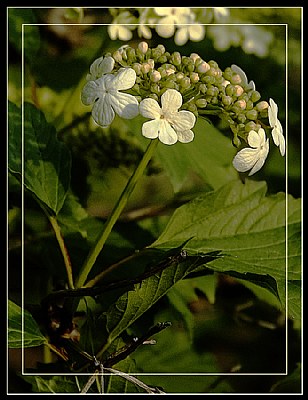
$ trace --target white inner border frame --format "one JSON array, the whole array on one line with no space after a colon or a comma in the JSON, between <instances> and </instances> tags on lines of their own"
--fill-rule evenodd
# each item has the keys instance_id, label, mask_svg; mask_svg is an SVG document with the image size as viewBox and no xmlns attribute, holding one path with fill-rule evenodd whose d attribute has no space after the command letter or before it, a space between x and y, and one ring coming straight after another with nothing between
<instances>
[{"instance_id":1,"label":"white inner border frame","mask_svg":"<svg viewBox=\"0 0 308 400\"><path fill-rule=\"evenodd\" d=\"M134 373L130 372L129 374L135 376L148 376L152 375L161 376L218 376L250 375L254 376L267 375L273 376L274 375L287 375L288 371L287 367L288 363L287 347L288 337L288 314L286 311L286 333L286 372L280 373L242 373L238 372L228 373L161 373L144 373L138 372ZM22 32L21 36L22 46L22 103L21 107L22 115L22 141L22 172L24 169L24 88L24 74L25 70L24 65L24 27L31 25L37 26L44 25L57 25L61 26L78 25L103 25L107 26L112 24L66 23L44 24L22 24ZM286 122L285 135L286 143L288 143L288 58L288 24L281 23L277 24L251 24L247 23L243 24L228 23L226 24L200 24L205 26L216 25L237 25L255 25L264 26L268 25L273 26L285 26L286 54L286 68L285 72L286 82L285 81L286 91L285 95L286 101ZM287 240L288 236L288 227L287 223L288 219L288 178L288 146L286 146L285 170L286 178L285 177L286 192L286 248L286 310L288 310L288 282L287 278L288 274L288 244ZM22 232L21 236L22 244L22 308L24 311L24 226L24 188L23 173L22 176ZM35 373L26 373L24 370L24 347L22 347L22 367L21 374L27 376L66 376L68 375L75 376L79 375L84 376L91 376L94 374L88 373ZM22 315L22 331L24 326L24 312ZM106 372L104 375L112 375L114 374ZM121 24L124 25L141 25L139 24ZM24 340L24 333L22 336L22 343ZM151 24L142 24L147 25L151 26ZM20 7L24 9L28 7Z\"/></svg>"}]
</instances>

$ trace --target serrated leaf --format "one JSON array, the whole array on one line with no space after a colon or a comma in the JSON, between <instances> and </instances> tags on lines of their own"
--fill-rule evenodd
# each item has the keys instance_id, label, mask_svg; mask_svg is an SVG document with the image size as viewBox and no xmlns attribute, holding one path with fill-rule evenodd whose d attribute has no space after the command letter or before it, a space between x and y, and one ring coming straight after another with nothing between
<instances>
[{"instance_id":1,"label":"serrated leaf","mask_svg":"<svg viewBox=\"0 0 308 400\"><path fill-rule=\"evenodd\" d=\"M300 280L301 270L300 236L301 232L301 201L283 193L266 196L267 187L265 182L261 182L246 180L245 184L237 181L229 183L216 191L211 192L199 197L177 209L171 218L164 231L151 247L163 249L175 248L187 238L192 237L185 248L191 253L206 252L220 250L224 256L213 261L207 266L216 271L232 274L240 278L249 280L276 292L285 308L286 276L287 270L289 281ZM295 306L300 300L300 292L297 291ZM286 214L288 214L288 223L286 226Z\"/></svg>"},{"instance_id":2,"label":"serrated leaf","mask_svg":"<svg viewBox=\"0 0 308 400\"><path fill-rule=\"evenodd\" d=\"M24 141L22 149L21 110L13 104L9 102L9 169L13 174L21 179L23 173L25 187L29 190L42 202L56 214L59 212L63 205L70 183L71 156L69 151L64 144L57 140L55 128L46 121L44 114L33 105L29 103L24 103ZM22 152L24 152L24 171L22 171Z\"/></svg>"},{"instance_id":3,"label":"serrated leaf","mask_svg":"<svg viewBox=\"0 0 308 400\"><path fill-rule=\"evenodd\" d=\"M22 320L22 309L16 304L10 300L8 300L8 348L21 348L34 347L39 346L47 342L47 340L40 330L36 322L28 311L24 310L23 315L24 323L23 327Z\"/></svg>"},{"instance_id":4,"label":"serrated leaf","mask_svg":"<svg viewBox=\"0 0 308 400\"><path fill-rule=\"evenodd\" d=\"M134 285L134 289L123 294L109 309L106 314L106 327L109 334L105 348L108 348L109 344L124 331L163 296L164 296L173 285L193 272L200 269L200 265L204 266L208 262L218 256L211 254L201 256L197 258L193 257L194 262L190 257L184 258L175 258L166 268L144 280L140 283ZM182 243L177 249L185 245ZM172 249L174 252L176 249Z\"/></svg>"}]
</instances>

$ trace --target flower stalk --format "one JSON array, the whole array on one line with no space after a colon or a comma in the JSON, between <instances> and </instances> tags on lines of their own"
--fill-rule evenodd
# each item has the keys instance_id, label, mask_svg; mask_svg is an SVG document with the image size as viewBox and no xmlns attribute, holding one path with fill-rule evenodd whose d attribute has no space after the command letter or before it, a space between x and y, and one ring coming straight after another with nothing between
<instances>
[{"instance_id":1,"label":"flower stalk","mask_svg":"<svg viewBox=\"0 0 308 400\"><path fill-rule=\"evenodd\" d=\"M79 275L74 286L77 288L84 286L88 276L97 258L104 246L111 232L113 227L127 204L128 200L136 185L146 168L153 155L158 143L158 139L151 140L140 162L129 180L105 224L102 231L93 247L87 257L82 267Z\"/></svg>"}]
</instances>

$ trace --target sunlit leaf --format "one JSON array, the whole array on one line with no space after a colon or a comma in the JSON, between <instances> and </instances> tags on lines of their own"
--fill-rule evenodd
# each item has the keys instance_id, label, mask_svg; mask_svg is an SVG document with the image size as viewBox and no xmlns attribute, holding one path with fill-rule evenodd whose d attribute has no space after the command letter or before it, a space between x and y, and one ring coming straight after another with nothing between
<instances>
[{"instance_id":1,"label":"sunlit leaf","mask_svg":"<svg viewBox=\"0 0 308 400\"><path fill-rule=\"evenodd\" d=\"M188 251L194 253L220 250L224 256L213 260L208 266L215 271L233 274L237 277L249 280L270 290L280 298L281 302L285 305L285 297L287 273L289 281L299 280L301 271L300 244L301 220L301 201L281 193L266 197L267 183L246 180L245 184L238 182L232 182L217 190L204 195L177 209L166 227L164 231L152 247L168 249L175 247L188 238L192 238L185 247ZM297 291L297 301L293 296L289 302L290 311L296 312L296 305L299 301L299 291ZM286 226L286 209L288 205L288 223Z\"/></svg>"}]
</instances>

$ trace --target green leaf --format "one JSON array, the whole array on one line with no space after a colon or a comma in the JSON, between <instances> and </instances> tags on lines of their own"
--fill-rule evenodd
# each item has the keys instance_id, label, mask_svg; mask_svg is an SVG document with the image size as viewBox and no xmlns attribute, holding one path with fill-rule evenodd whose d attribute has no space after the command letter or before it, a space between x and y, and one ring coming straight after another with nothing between
<instances>
[{"instance_id":1,"label":"green leaf","mask_svg":"<svg viewBox=\"0 0 308 400\"><path fill-rule=\"evenodd\" d=\"M24 56L29 62L33 61L34 57L38 51L40 47L40 41L39 28L35 23L37 22L32 10L25 8L18 8L12 7L8 9L8 21L9 37L9 41L18 51L22 51L22 45L23 43ZM22 26L24 29L23 41L22 38Z\"/></svg>"},{"instance_id":2,"label":"green leaf","mask_svg":"<svg viewBox=\"0 0 308 400\"><path fill-rule=\"evenodd\" d=\"M273 385L270 390L270 393L279 393L283 394L292 393L301 393L302 389L301 387L302 383L302 378L301 365L297 363L296 369L290 374L280 380Z\"/></svg>"},{"instance_id":3,"label":"green leaf","mask_svg":"<svg viewBox=\"0 0 308 400\"><path fill-rule=\"evenodd\" d=\"M9 168L12 173L20 179L23 173L25 187L29 190L42 202L56 214L59 212L62 207L69 188L70 182L71 157L69 151L64 144L57 140L55 128L46 121L44 114L33 105L29 103L24 103L24 143L22 143L21 118L21 110L12 103L9 103ZM22 171L22 152L24 152L24 171Z\"/></svg>"},{"instance_id":4,"label":"green leaf","mask_svg":"<svg viewBox=\"0 0 308 400\"><path fill-rule=\"evenodd\" d=\"M32 385L32 391L35 393L80 393L77 386L75 377L65 376L37 376L23 375L23 379Z\"/></svg>"},{"instance_id":5,"label":"green leaf","mask_svg":"<svg viewBox=\"0 0 308 400\"><path fill-rule=\"evenodd\" d=\"M142 283L135 284L133 289L123 294L109 309L106 314L106 327L109 334L106 347L124 331L162 297L166 294L171 287L177 282L186 277L191 273L201 268L200 265L204 266L208 262L218 256L213 254L205 255L201 257L193 258L194 262L190 257L175 258L171 260L170 265L161 271L152 275L148 278L143 280ZM184 244L183 243L176 249L172 249L172 253L177 252L177 255ZM165 256L168 263L171 257Z\"/></svg>"},{"instance_id":6,"label":"green leaf","mask_svg":"<svg viewBox=\"0 0 308 400\"><path fill-rule=\"evenodd\" d=\"M32 316L28 311L24 310L23 314L23 318L24 326L22 324L22 309L16 304L10 300L8 300L8 348L19 348L36 347L48 342L44 335L40 331L39 327L35 321Z\"/></svg>"},{"instance_id":7,"label":"green leaf","mask_svg":"<svg viewBox=\"0 0 308 400\"><path fill-rule=\"evenodd\" d=\"M220 250L223 255L210 263L208 267L218 272L227 273L242 279L246 279L270 290L279 297L284 307L286 302L285 298L287 271L289 282L300 280L301 266L300 241L301 229L301 201L283 193L266 196L267 187L265 182L247 180L244 184L238 181L232 182L215 191L203 195L177 209L171 218L164 231L151 247L163 249L174 248L188 238L192 238L185 247L188 252L193 254ZM296 305L300 300L300 292L295 290L289 304L291 310L296 313ZM286 205L288 209L288 223L286 227ZM298 313L292 317L300 318Z\"/></svg>"}]
</instances>

